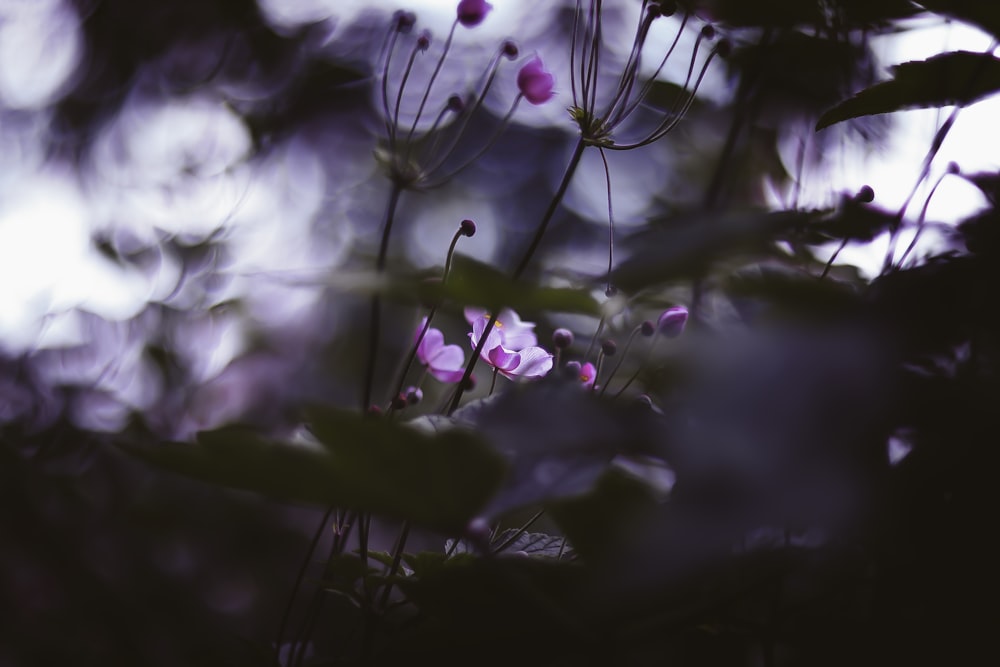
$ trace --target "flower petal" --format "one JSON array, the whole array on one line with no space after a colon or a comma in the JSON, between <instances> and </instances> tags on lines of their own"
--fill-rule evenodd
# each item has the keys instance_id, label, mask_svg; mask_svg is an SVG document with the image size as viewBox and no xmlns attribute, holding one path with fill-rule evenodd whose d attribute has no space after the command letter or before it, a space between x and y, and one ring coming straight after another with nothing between
<instances>
[{"instance_id":1,"label":"flower petal","mask_svg":"<svg viewBox=\"0 0 1000 667\"><path fill-rule=\"evenodd\" d=\"M531 347L523 349L519 353L520 358L518 364L514 369L500 370L507 376L513 378L519 377L528 378L537 378L542 377L548 373L553 367L553 356L541 347Z\"/></svg>"}]
</instances>

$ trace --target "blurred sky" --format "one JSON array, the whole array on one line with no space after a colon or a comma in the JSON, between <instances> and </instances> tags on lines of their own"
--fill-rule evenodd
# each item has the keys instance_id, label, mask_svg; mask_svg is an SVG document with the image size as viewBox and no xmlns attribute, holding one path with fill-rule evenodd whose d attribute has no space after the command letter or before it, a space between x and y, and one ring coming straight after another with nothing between
<instances>
[{"instance_id":1,"label":"blurred sky","mask_svg":"<svg viewBox=\"0 0 1000 667\"><path fill-rule=\"evenodd\" d=\"M77 378L99 384L102 391L77 410L87 428L120 428L129 409L146 409L159 399L156 381L141 352L152 330L161 333L165 323L145 310L151 301L200 315L169 322L170 336L197 381L210 382L252 344L246 322L286 332L315 320L324 284L358 246L370 247L386 186L372 159L377 126L346 109L334 127L303 127L258 153L237 103L266 95L266 91L207 87L180 92L159 88L153 66L139 72L120 112L100 125L80 166L48 153L53 105L70 91L89 62L78 12L67 0L0 0L0 280L0 349L8 355L34 354L41 379ZM849 138L820 156L801 184L799 206L830 205L839 193L873 185L878 206L894 211L912 187L932 136L949 110L897 113L886 140L874 149ZM503 224L521 214L495 192L497 179L518 187L552 188L552 184L519 183L498 158L475 170L463 187L414 200L405 253L418 266L440 264L455 222L467 217L477 219L481 233L462 250L485 260L497 260ZM503 38L515 36L523 57L537 52L557 75L557 98L545 106L520 105L513 121L524 130L555 125L571 132L565 110L570 104L565 44L551 40L548 28L560 3L494 0L495 11L476 29L455 32L455 63L487 62ZM259 0L275 32L291 35L309 23L323 26L312 47L339 57L374 58L371 35L356 28L374 10L412 9L440 43L453 21L455 0ZM622 230L643 222L674 158L666 151L611 153L617 219ZM994 99L963 110L935 162L929 184L954 160L967 172L998 169L1000 134L994 131L1000 100ZM985 50L990 37L966 26L923 18L901 34L875 39L881 68L951 49ZM596 154L590 154L565 202L586 220L605 221L604 177ZM984 204L976 189L955 177L945 181L929 207L928 220L953 223ZM514 66L503 68L486 106L502 117L515 94ZM841 259L877 273L886 247L882 239L867 247L847 248ZM811 127L789 127L779 148L789 173L794 173L801 137L811 135ZM438 88L445 92L473 84L483 69L444 68ZM720 68L715 68L700 93L710 100L728 96ZM609 42L635 24L627 12L609 13ZM677 24L658 21L648 47L655 50L672 38ZM673 81L683 77L687 61L675 60L664 74ZM565 157L536 151L538 163L565 164ZM771 204L787 205L791 193L771 189ZM102 243L131 260L117 261L102 249ZM924 199L919 193L908 214L912 220ZM337 320L324 320L327 336L336 332ZM604 259L596 255L586 261L597 271ZM218 307L238 298L240 310ZM405 102L411 113L420 89ZM697 25L681 41L691 45ZM89 352L69 359L83 345Z\"/></svg>"}]
</instances>

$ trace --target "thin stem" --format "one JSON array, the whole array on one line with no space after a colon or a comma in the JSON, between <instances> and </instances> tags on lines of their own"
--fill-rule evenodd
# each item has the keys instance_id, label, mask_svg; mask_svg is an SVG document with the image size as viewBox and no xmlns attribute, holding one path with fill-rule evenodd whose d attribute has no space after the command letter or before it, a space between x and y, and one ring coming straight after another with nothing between
<instances>
[{"instance_id":1,"label":"thin stem","mask_svg":"<svg viewBox=\"0 0 1000 667\"><path fill-rule=\"evenodd\" d=\"M488 396L492 396L494 392L498 373L499 369L495 367L493 370L491 384Z\"/></svg>"},{"instance_id":2,"label":"thin stem","mask_svg":"<svg viewBox=\"0 0 1000 667\"><path fill-rule=\"evenodd\" d=\"M400 566L411 526L409 521L404 521L400 534L394 547L394 557L386 576L386 582L379 603L380 608L385 609L388 603L393 585L392 579L398 571Z\"/></svg>"},{"instance_id":3,"label":"thin stem","mask_svg":"<svg viewBox=\"0 0 1000 667\"><path fill-rule=\"evenodd\" d=\"M512 277L515 281L523 274L538 248L548 226L565 194L579 164L586 145L585 140L581 137L578 141L559 186L542 217L531 242L513 273ZM461 380L457 387L447 411L448 416L452 414L457 408L465 391L465 387L469 385L471 377L487 340L497 321L497 315L493 313L478 342Z\"/></svg>"},{"instance_id":4,"label":"thin stem","mask_svg":"<svg viewBox=\"0 0 1000 667\"><path fill-rule=\"evenodd\" d=\"M607 389L611 381L618 371L624 362L626 356L637 334L641 332L642 326L640 325L632 331L623 349L619 360L606 379L600 390L599 395L603 396Z\"/></svg>"},{"instance_id":5,"label":"thin stem","mask_svg":"<svg viewBox=\"0 0 1000 667\"><path fill-rule=\"evenodd\" d=\"M661 336L657 334L650 343L649 348L648 346L646 357L626 383L615 393L612 400L616 399L622 395L637 378L643 366L648 362L652 355L652 352L656 342Z\"/></svg>"},{"instance_id":6,"label":"thin stem","mask_svg":"<svg viewBox=\"0 0 1000 667\"><path fill-rule=\"evenodd\" d=\"M441 55L429 80L423 95L415 117L408 133L406 141L410 142L414 134L427 102L432 88L441 69L444 61L450 49L453 39L456 27L458 23L457 17L452 25L447 38Z\"/></svg>"},{"instance_id":7,"label":"thin stem","mask_svg":"<svg viewBox=\"0 0 1000 667\"><path fill-rule=\"evenodd\" d=\"M621 76L618 88L604 116L605 121L610 124L614 112L619 106L626 103L633 87L638 69L641 63L641 52L650 28L655 17L645 11L646 4L645 1L640 9L640 19L637 25L632 47Z\"/></svg>"},{"instance_id":8,"label":"thin stem","mask_svg":"<svg viewBox=\"0 0 1000 667\"><path fill-rule=\"evenodd\" d=\"M609 118L608 122L612 125L617 125L622 120L632 114L637 107L642 103L657 78L676 47L689 19L689 15L685 13L674 39L671 45L664 55L655 71L645 83L637 96L633 102L622 107L617 117L613 120ZM627 102L627 98L623 101Z\"/></svg>"},{"instance_id":9,"label":"thin stem","mask_svg":"<svg viewBox=\"0 0 1000 667\"><path fill-rule=\"evenodd\" d=\"M606 177L609 223L609 245L606 294L610 294L612 288L611 281L611 275L613 267L614 249L614 219L612 199L612 189L610 177L610 171L604 149L599 146L599 151L604 167Z\"/></svg>"},{"instance_id":10,"label":"thin stem","mask_svg":"<svg viewBox=\"0 0 1000 667\"><path fill-rule=\"evenodd\" d=\"M372 297L370 306L369 341L364 386L362 395L361 412L365 412L371 404L379 341L380 337L381 295L377 291ZM402 191L401 185L394 181L392 185L387 203L379 252L376 262L376 272L379 278L384 271L393 221Z\"/></svg>"},{"instance_id":11,"label":"thin stem","mask_svg":"<svg viewBox=\"0 0 1000 667\"><path fill-rule=\"evenodd\" d=\"M597 340L601 334L606 323L606 316L602 316L594 333L591 338L589 345L583 357L584 360L589 359L591 353L595 345Z\"/></svg>"},{"instance_id":12,"label":"thin stem","mask_svg":"<svg viewBox=\"0 0 1000 667\"><path fill-rule=\"evenodd\" d=\"M576 0L576 6L574 12L573 26L569 65L571 88L574 106L582 108L577 96L576 78L574 76L578 34L579 30L580 15L582 11L581 4L581 0Z\"/></svg>"},{"instance_id":13,"label":"thin stem","mask_svg":"<svg viewBox=\"0 0 1000 667\"><path fill-rule=\"evenodd\" d=\"M384 48L386 53L382 76L381 87L383 110L385 120L387 136L389 141L390 152L394 152L395 142L395 134L388 96L388 78L390 62L398 36L398 31L395 25L390 29L390 34L386 39Z\"/></svg>"},{"instance_id":14,"label":"thin stem","mask_svg":"<svg viewBox=\"0 0 1000 667\"><path fill-rule=\"evenodd\" d=\"M397 93L392 121L393 129L391 137L391 145L395 143L395 133L398 128L401 103L402 98L417 55L421 50L418 44L415 44L409 58Z\"/></svg>"},{"instance_id":15,"label":"thin stem","mask_svg":"<svg viewBox=\"0 0 1000 667\"><path fill-rule=\"evenodd\" d=\"M947 172L939 177L925 201L923 205L917 221L917 227L915 232L913 238L896 264L897 271L902 268L903 264L916 245L918 240L922 233L925 226L926 214L931 200L944 179L948 174Z\"/></svg>"},{"instance_id":16,"label":"thin stem","mask_svg":"<svg viewBox=\"0 0 1000 667\"><path fill-rule=\"evenodd\" d=\"M496 548L491 550L493 554L501 553L515 543L527 530L529 528L546 512L543 508L535 514L512 535Z\"/></svg>"},{"instance_id":17,"label":"thin stem","mask_svg":"<svg viewBox=\"0 0 1000 667\"><path fill-rule=\"evenodd\" d=\"M275 650L277 655L280 651L289 618L296 598L301 588L306 572L326 527L335 508L332 504L324 514L314 534L302 563L298 571L293 588L278 628Z\"/></svg>"}]
</instances>

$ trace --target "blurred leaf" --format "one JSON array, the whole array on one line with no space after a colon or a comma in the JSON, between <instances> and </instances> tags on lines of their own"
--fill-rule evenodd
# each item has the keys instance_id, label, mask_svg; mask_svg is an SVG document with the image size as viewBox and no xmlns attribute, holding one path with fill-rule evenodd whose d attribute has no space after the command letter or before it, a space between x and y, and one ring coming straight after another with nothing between
<instances>
[{"instance_id":1,"label":"blurred leaf","mask_svg":"<svg viewBox=\"0 0 1000 667\"><path fill-rule=\"evenodd\" d=\"M711 5L712 16L721 22L739 27L791 28L803 26L825 25L829 19L830 14L835 14L843 27L865 28L886 25L892 21L911 16L919 12L908 0L834 0L830 2L795 0L760 0L750 3L739 0L715 0Z\"/></svg>"},{"instance_id":2,"label":"blurred leaf","mask_svg":"<svg viewBox=\"0 0 1000 667\"><path fill-rule=\"evenodd\" d=\"M770 245L784 230L803 228L820 214L798 211L764 212L764 211L722 214L704 212L676 217L663 221L654 228L638 233L625 242L634 249L631 256L619 264L613 273L612 282L627 292L634 292L646 287L701 274L715 260L727 255L744 252L766 253Z\"/></svg>"},{"instance_id":3,"label":"blurred leaf","mask_svg":"<svg viewBox=\"0 0 1000 667\"><path fill-rule=\"evenodd\" d=\"M614 403L582 389L577 382L553 378L548 381L511 389L480 412L477 431L509 459L509 472L502 486L482 512L486 517L497 517L518 508L583 494L589 491L619 453L634 451L644 451L656 437L654 415L645 407L634 404Z\"/></svg>"},{"instance_id":4,"label":"blurred leaf","mask_svg":"<svg viewBox=\"0 0 1000 667\"><path fill-rule=\"evenodd\" d=\"M232 426L201 433L196 444L166 443L145 447L126 445L125 449L152 464L213 483L256 492L284 500L354 508L403 519L444 532L459 532L493 494L504 474L504 464L476 436L464 430L452 430L433 437L404 426L333 410L312 410L308 424L323 446L295 444L271 440L248 428Z\"/></svg>"},{"instance_id":5,"label":"blurred leaf","mask_svg":"<svg viewBox=\"0 0 1000 667\"><path fill-rule=\"evenodd\" d=\"M740 272L728 278L724 287L725 291L736 301L735 306L748 320L747 310L740 300L747 299L760 301L772 310L776 308L790 314L797 320L813 315L828 317L843 313L845 309L860 303L858 289L854 286L829 277L821 280L817 276L782 267L768 266L758 266Z\"/></svg>"},{"instance_id":6,"label":"blurred leaf","mask_svg":"<svg viewBox=\"0 0 1000 667\"><path fill-rule=\"evenodd\" d=\"M993 2L985 2L981 0L920 0L919 4L936 13L973 24L992 34L996 38L1000 39L1000 4Z\"/></svg>"},{"instance_id":7,"label":"blurred leaf","mask_svg":"<svg viewBox=\"0 0 1000 667\"><path fill-rule=\"evenodd\" d=\"M546 507L575 549L586 560L598 560L611 556L615 551L620 540L629 533L631 527L656 506L655 496L649 487L634 476L618 469L610 469L600 480L594 489L582 497L550 503Z\"/></svg>"},{"instance_id":8,"label":"blurred leaf","mask_svg":"<svg viewBox=\"0 0 1000 667\"><path fill-rule=\"evenodd\" d=\"M966 106L1000 91L1000 60L988 54L963 51L938 54L926 60L903 63L892 68L894 78L861 91L822 115L816 125L817 131L850 118L916 108L928 108L954 105Z\"/></svg>"},{"instance_id":9,"label":"blurred leaf","mask_svg":"<svg viewBox=\"0 0 1000 667\"><path fill-rule=\"evenodd\" d=\"M541 287L522 281L514 281L504 273L489 265L461 255L455 255L451 273L446 283L436 280L415 281L412 277L399 276L389 282L386 288L389 294L409 300L417 300L423 303L438 303L446 299L461 305L473 305L496 309L506 306L521 312L558 312L595 315L599 313L599 306L588 290L582 289Z\"/></svg>"}]
</instances>

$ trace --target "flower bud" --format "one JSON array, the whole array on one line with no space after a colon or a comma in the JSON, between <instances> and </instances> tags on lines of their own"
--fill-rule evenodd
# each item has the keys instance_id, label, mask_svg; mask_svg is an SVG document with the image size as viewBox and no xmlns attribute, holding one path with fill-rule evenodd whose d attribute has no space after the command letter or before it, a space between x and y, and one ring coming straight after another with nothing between
<instances>
[{"instance_id":1,"label":"flower bud","mask_svg":"<svg viewBox=\"0 0 1000 667\"><path fill-rule=\"evenodd\" d=\"M617 344L612 339L607 339L602 342L601 347L603 354L607 357L614 356L617 351Z\"/></svg>"},{"instance_id":2,"label":"flower bud","mask_svg":"<svg viewBox=\"0 0 1000 667\"><path fill-rule=\"evenodd\" d=\"M669 338L675 338L679 336L683 333L689 314L687 309L683 306L675 306L664 311L660 316L658 320L657 327L660 333Z\"/></svg>"},{"instance_id":3,"label":"flower bud","mask_svg":"<svg viewBox=\"0 0 1000 667\"><path fill-rule=\"evenodd\" d=\"M512 40L505 40L501 47L501 53L509 60L515 60L519 54L519 48Z\"/></svg>"},{"instance_id":4,"label":"flower bud","mask_svg":"<svg viewBox=\"0 0 1000 667\"><path fill-rule=\"evenodd\" d=\"M613 285L609 284L605 291L605 297L611 298L617 295L619 291L617 287Z\"/></svg>"},{"instance_id":5,"label":"flower bud","mask_svg":"<svg viewBox=\"0 0 1000 667\"><path fill-rule=\"evenodd\" d=\"M563 328L558 328L553 333L553 343L556 348L560 349L564 349L573 344L574 336L570 330Z\"/></svg>"},{"instance_id":6,"label":"flower bud","mask_svg":"<svg viewBox=\"0 0 1000 667\"><path fill-rule=\"evenodd\" d=\"M402 394L400 394L392 398L391 405L394 410L401 410L408 406L407 397Z\"/></svg>"},{"instance_id":7,"label":"flower bud","mask_svg":"<svg viewBox=\"0 0 1000 667\"><path fill-rule=\"evenodd\" d=\"M465 103L460 95L456 94L452 94L448 99L447 104L447 109L455 113L461 113L465 108Z\"/></svg>"},{"instance_id":8,"label":"flower bud","mask_svg":"<svg viewBox=\"0 0 1000 667\"><path fill-rule=\"evenodd\" d=\"M656 332L656 328L653 322L647 320L641 323L640 328L641 334L645 337L651 337Z\"/></svg>"},{"instance_id":9,"label":"flower bud","mask_svg":"<svg viewBox=\"0 0 1000 667\"><path fill-rule=\"evenodd\" d=\"M660 0L659 5L660 15L666 17L672 16L676 12L677 8L677 3L673 0Z\"/></svg>"},{"instance_id":10,"label":"flower bud","mask_svg":"<svg viewBox=\"0 0 1000 667\"><path fill-rule=\"evenodd\" d=\"M413 27L416 21L415 13L401 10L397 10L393 15L393 19L397 32L402 33L409 33Z\"/></svg>"},{"instance_id":11,"label":"flower bud","mask_svg":"<svg viewBox=\"0 0 1000 667\"><path fill-rule=\"evenodd\" d=\"M469 219L464 219L460 224L460 231L461 235L468 237L474 236L477 230L475 222Z\"/></svg>"},{"instance_id":12,"label":"flower bud","mask_svg":"<svg viewBox=\"0 0 1000 667\"><path fill-rule=\"evenodd\" d=\"M372 417L376 417L381 416L383 412L381 408L377 405L372 404L374 405L370 405L367 411L367 415Z\"/></svg>"},{"instance_id":13,"label":"flower bud","mask_svg":"<svg viewBox=\"0 0 1000 667\"><path fill-rule=\"evenodd\" d=\"M544 104L554 96L554 76L546 70L540 58L536 55L520 68L517 78L517 85L520 92L529 103L536 105Z\"/></svg>"},{"instance_id":14,"label":"flower bud","mask_svg":"<svg viewBox=\"0 0 1000 667\"><path fill-rule=\"evenodd\" d=\"M732 51L732 47L731 42L727 39L723 39L718 42L716 48L716 52L721 58L725 59L730 56Z\"/></svg>"},{"instance_id":15,"label":"flower bud","mask_svg":"<svg viewBox=\"0 0 1000 667\"><path fill-rule=\"evenodd\" d=\"M429 47L431 40L431 36L430 32L425 30L419 36L417 40L416 45L417 49L421 51L426 51Z\"/></svg>"},{"instance_id":16,"label":"flower bud","mask_svg":"<svg viewBox=\"0 0 1000 667\"><path fill-rule=\"evenodd\" d=\"M415 405L421 402L423 398L423 392L419 387L411 386L405 390L404 395L405 395L407 404L411 406Z\"/></svg>"},{"instance_id":17,"label":"flower bud","mask_svg":"<svg viewBox=\"0 0 1000 667\"><path fill-rule=\"evenodd\" d=\"M492 9L492 5L484 0L462 0L458 3L457 12L457 19L460 24L467 28L471 28L481 23Z\"/></svg>"},{"instance_id":18,"label":"flower bud","mask_svg":"<svg viewBox=\"0 0 1000 667\"><path fill-rule=\"evenodd\" d=\"M647 8L647 14L654 20L662 15L662 13L659 4L650 4Z\"/></svg>"},{"instance_id":19,"label":"flower bud","mask_svg":"<svg viewBox=\"0 0 1000 667\"><path fill-rule=\"evenodd\" d=\"M874 192L872 188L868 185L864 185L858 192L855 198L857 202L868 203L873 202L874 196Z\"/></svg>"},{"instance_id":20,"label":"flower bud","mask_svg":"<svg viewBox=\"0 0 1000 667\"><path fill-rule=\"evenodd\" d=\"M462 391L470 391L474 389L476 385L476 378L474 375L470 375L467 379L463 378L461 385Z\"/></svg>"},{"instance_id":21,"label":"flower bud","mask_svg":"<svg viewBox=\"0 0 1000 667\"><path fill-rule=\"evenodd\" d=\"M954 161L950 161L947 166L947 174L958 175L962 172L958 163Z\"/></svg>"},{"instance_id":22,"label":"flower bud","mask_svg":"<svg viewBox=\"0 0 1000 667\"><path fill-rule=\"evenodd\" d=\"M715 38L716 34L716 29L711 25L707 24L701 28L701 35L704 39L711 40Z\"/></svg>"},{"instance_id":23,"label":"flower bud","mask_svg":"<svg viewBox=\"0 0 1000 667\"><path fill-rule=\"evenodd\" d=\"M476 517L467 524L465 531L466 538L478 545L488 545L492 530L488 521L482 517Z\"/></svg>"}]
</instances>

